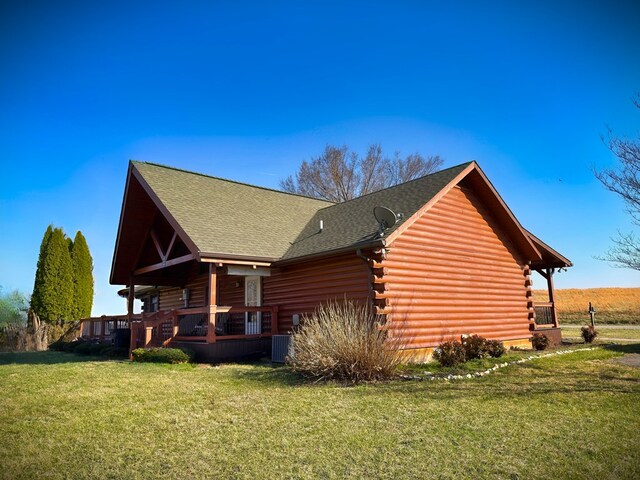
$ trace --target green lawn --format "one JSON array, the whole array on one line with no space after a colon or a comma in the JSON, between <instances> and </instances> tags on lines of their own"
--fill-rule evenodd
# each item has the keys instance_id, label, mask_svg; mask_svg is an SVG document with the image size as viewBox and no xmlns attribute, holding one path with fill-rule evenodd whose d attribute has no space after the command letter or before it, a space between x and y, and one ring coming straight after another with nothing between
<instances>
[{"instance_id":1,"label":"green lawn","mask_svg":"<svg viewBox=\"0 0 640 480\"><path fill-rule=\"evenodd\" d=\"M97 361L65 353L0 354L0 479L61 478L419 478L528 479L569 478L628 479L640 477L640 369L616 363L623 351L640 353L640 344L567 354L508 367L480 379L446 382L399 381L350 387L302 383L285 368L255 365L226 365L218 367L168 366L112 361Z\"/></svg>"},{"instance_id":2,"label":"green lawn","mask_svg":"<svg viewBox=\"0 0 640 480\"><path fill-rule=\"evenodd\" d=\"M596 325L596 329L598 333L597 340L604 341L608 339L625 339L631 341L640 341L640 328L633 329L617 328L611 328L611 326L603 325ZM575 325L561 325L563 337L581 337L581 326Z\"/></svg>"}]
</instances>

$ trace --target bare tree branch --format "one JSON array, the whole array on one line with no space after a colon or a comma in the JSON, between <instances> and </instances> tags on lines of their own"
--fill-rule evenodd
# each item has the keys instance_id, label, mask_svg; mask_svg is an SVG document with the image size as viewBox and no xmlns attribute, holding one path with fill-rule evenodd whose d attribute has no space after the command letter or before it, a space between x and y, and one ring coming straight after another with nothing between
<instances>
[{"instance_id":1,"label":"bare tree branch","mask_svg":"<svg viewBox=\"0 0 640 480\"><path fill-rule=\"evenodd\" d=\"M598 259L610 262L615 266L621 268L630 268L636 270L640 270L640 239L636 238L632 233L628 234L624 234L619 232L617 237L612 239L614 246L606 253L604 257L598 257Z\"/></svg>"},{"instance_id":2,"label":"bare tree branch","mask_svg":"<svg viewBox=\"0 0 640 480\"><path fill-rule=\"evenodd\" d=\"M634 139L614 137L610 128L603 140L610 150L618 158L619 163L615 169L606 169L595 173L596 178L601 182L606 189L619 195L625 203L627 211L631 217L632 223L640 227L640 135ZM634 237L633 233L627 234L619 233L617 238L612 239L614 244L603 259L612 262L618 266L631 269L640 270L640 240ZM640 110L640 93L637 98L633 100L634 105Z\"/></svg>"},{"instance_id":3,"label":"bare tree branch","mask_svg":"<svg viewBox=\"0 0 640 480\"><path fill-rule=\"evenodd\" d=\"M338 147L327 145L323 153L307 162L303 161L295 177L290 176L280 181L281 188L286 191L337 202L343 202L372 192L426 175L436 170L442 165L443 161L439 156L422 157L418 152L403 158L397 152L393 160L385 157L380 144L373 144L367 149L367 154L363 157L352 151L346 146Z\"/></svg>"}]
</instances>

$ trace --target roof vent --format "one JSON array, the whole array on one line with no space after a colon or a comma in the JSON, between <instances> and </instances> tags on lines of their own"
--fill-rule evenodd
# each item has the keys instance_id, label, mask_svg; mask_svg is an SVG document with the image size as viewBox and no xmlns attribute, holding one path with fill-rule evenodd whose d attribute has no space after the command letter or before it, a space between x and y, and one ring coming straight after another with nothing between
<instances>
[{"instance_id":1,"label":"roof vent","mask_svg":"<svg viewBox=\"0 0 640 480\"><path fill-rule=\"evenodd\" d=\"M380 236L383 236L386 229L390 228L396 224L401 217L401 215L396 215L391 209L382 206L374 207L373 213L379 226L378 232Z\"/></svg>"}]
</instances>

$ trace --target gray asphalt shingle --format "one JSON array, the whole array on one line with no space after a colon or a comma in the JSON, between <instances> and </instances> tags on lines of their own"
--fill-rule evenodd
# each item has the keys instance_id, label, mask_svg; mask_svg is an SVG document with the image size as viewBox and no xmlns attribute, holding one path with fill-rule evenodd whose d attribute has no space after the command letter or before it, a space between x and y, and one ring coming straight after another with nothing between
<instances>
[{"instance_id":1,"label":"gray asphalt shingle","mask_svg":"<svg viewBox=\"0 0 640 480\"><path fill-rule=\"evenodd\" d=\"M434 196L466 167L468 163L451 168L339 204L324 201L149 163L133 162L134 166L167 209L202 253L244 256L287 260L366 244L380 238L373 210L377 205L387 207L407 219ZM403 222L399 223L384 232L385 238ZM323 230L319 231L320 219L324 224Z\"/></svg>"}]
</instances>

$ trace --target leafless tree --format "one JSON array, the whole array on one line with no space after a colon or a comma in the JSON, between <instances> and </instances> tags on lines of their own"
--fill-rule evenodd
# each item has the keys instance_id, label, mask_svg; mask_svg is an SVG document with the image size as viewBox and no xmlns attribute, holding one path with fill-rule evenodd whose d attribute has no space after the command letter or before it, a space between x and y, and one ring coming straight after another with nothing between
<instances>
[{"instance_id":1,"label":"leafless tree","mask_svg":"<svg viewBox=\"0 0 640 480\"><path fill-rule=\"evenodd\" d=\"M397 151L392 159L385 156L379 143L368 147L366 155L361 156L351 150L346 146L338 147L327 145L321 155L308 161L303 161L295 176L289 176L280 182L281 188L286 191L336 202L342 202L432 173L442 165L443 161L439 156L424 157L418 153L411 154L403 158Z\"/></svg>"},{"instance_id":2,"label":"leafless tree","mask_svg":"<svg viewBox=\"0 0 640 480\"><path fill-rule=\"evenodd\" d=\"M595 172L596 177L607 189L617 194L623 199L633 224L640 227L640 134L634 139L615 137L610 129L603 139L612 153L618 158L619 162L615 169L607 169ZM613 245L603 259L611 262L620 267L640 270L640 239L636 238L633 233L624 234L619 232L617 237L612 239ZM640 93L633 102L640 111Z\"/></svg>"}]
</instances>

